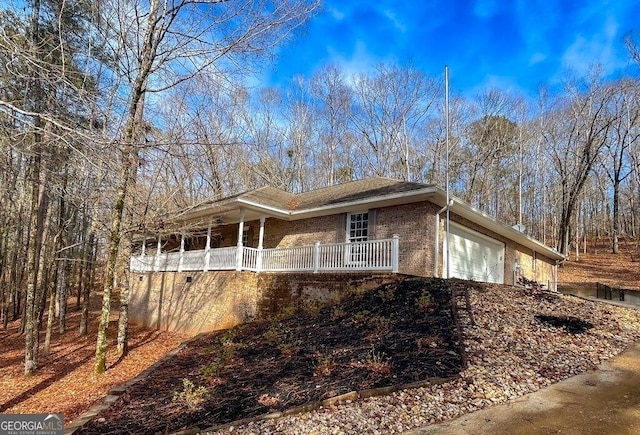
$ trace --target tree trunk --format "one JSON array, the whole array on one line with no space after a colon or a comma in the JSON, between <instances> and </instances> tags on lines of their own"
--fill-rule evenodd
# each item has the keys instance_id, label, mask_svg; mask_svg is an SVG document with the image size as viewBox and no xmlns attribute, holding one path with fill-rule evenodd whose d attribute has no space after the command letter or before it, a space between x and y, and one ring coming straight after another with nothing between
<instances>
[{"instance_id":1,"label":"tree trunk","mask_svg":"<svg viewBox=\"0 0 640 435\"><path fill-rule=\"evenodd\" d=\"M103 291L103 298L97 339L95 361L95 374L103 374L106 370L107 330L109 321L111 305L111 296L114 285L114 279L116 275L118 252L120 246L121 234L121 226L127 193L129 186L133 152L131 144L126 144L124 148L123 162L117 194L111 221L111 227L109 235L108 250Z\"/></svg>"},{"instance_id":2,"label":"tree trunk","mask_svg":"<svg viewBox=\"0 0 640 435\"><path fill-rule=\"evenodd\" d=\"M67 289L69 277L68 274L69 273L68 266L69 261L65 259L60 267L60 272L59 277L57 281L57 287L58 309L59 331L62 335L66 330L67 297L68 297Z\"/></svg>"},{"instance_id":3,"label":"tree trunk","mask_svg":"<svg viewBox=\"0 0 640 435\"><path fill-rule=\"evenodd\" d=\"M88 238L88 245L83 260L86 264L84 277L82 275L82 293L81 318L79 331L81 336L87 335L87 331L89 308L89 301L92 284L92 272L95 268L94 263L94 246L93 248L94 240L93 234L90 234Z\"/></svg>"},{"instance_id":4,"label":"tree trunk","mask_svg":"<svg viewBox=\"0 0 640 435\"><path fill-rule=\"evenodd\" d=\"M44 180L41 180L41 157L39 153L33 159L33 169L32 216L30 220L30 234L27 270L27 286L25 306L25 374L33 374L37 368L38 332L37 316L38 276L41 264L40 257L44 217L46 213L47 205Z\"/></svg>"},{"instance_id":5,"label":"tree trunk","mask_svg":"<svg viewBox=\"0 0 640 435\"><path fill-rule=\"evenodd\" d=\"M45 336L45 340L43 350L43 354L45 357L50 355L50 348L52 332L55 314L55 309L56 293L55 291L56 287L55 282L50 285L50 289L49 296L50 296L48 312L47 324Z\"/></svg>"},{"instance_id":6,"label":"tree trunk","mask_svg":"<svg viewBox=\"0 0 640 435\"><path fill-rule=\"evenodd\" d=\"M613 199L612 222L612 251L615 255L619 253L619 238L620 228L619 205L619 198L620 182L616 180L613 184Z\"/></svg>"},{"instance_id":7,"label":"tree trunk","mask_svg":"<svg viewBox=\"0 0 640 435\"><path fill-rule=\"evenodd\" d=\"M129 274L127 273L123 281L120 286L120 307L118 327L117 346L117 355L120 359L128 354L128 309L130 290Z\"/></svg>"}]
</instances>

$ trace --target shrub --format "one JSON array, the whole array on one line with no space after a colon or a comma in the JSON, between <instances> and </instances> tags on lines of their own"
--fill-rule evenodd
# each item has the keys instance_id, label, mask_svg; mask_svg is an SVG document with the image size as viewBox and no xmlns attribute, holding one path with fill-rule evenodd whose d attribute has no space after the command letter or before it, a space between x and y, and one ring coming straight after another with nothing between
<instances>
[{"instance_id":1,"label":"shrub","mask_svg":"<svg viewBox=\"0 0 640 435\"><path fill-rule=\"evenodd\" d=\"M204 401L209 393L207 389L203 386L196 387L189 379L185 378L183 380L183 387L181 391L174 392L173 400L183 404L191 411L196 410L200 404Z\"/></svg>"},{"instance_id":2,"label":"shrub","mask_svg":"<svg viewBox=\"0 0 640 435\"><path fill-rule=\"evenodd\" d=\"M383 374L389 374L391 367L389 361L385 356L384 352L376 352L373 348L365 360L365 366L373 372Z\"/></svg>"},{"instance_id":3,"label":"shrub","mask_svg":"<svg viewBox=\"0 0 640 435\"><path fill-rule=\"evenodd\" d=\"M416 299L416 306L419 312L428 312L433 308L434 304L433 300L430 294L428 293L423 293L420 297Z\"/></svg>"},{"instance_id":4,"label":"shrub","mask_svg":"<svg viewBox=\"0 0 640 435\"><path fill-rule=\"evenodd\" d=\"M368 318L370 314L371 314L369 310L364 310L357 312L353 317L355 323L360 324L364 323Z\"/></svg>"},{"instance_id":5,"label":"shrub","mask_svg":"<svg viewBox=\"0 0 640 435\"><path fill-rule=\"evenodd\" d=\"M336 367L335 363L330 355L322 355L317 358L314 373L317 375L327 376L331 374L331 373Z\"/></svg>"},{"instance_id":6,"label":"shrub","mask_svg":"<svg viewBox=\"0 0 640 435\"><path fill-rule=\"evenodd\" d=\"M395 296L393 287L389 286L385 287L378 290L378 295L382 300L384 302L388 302L393 300Z\"/></svg>"},{"instance_id":7,"label":"shrub","mask_svg":"<svg viewBox=\"0 0 640 435\"><path fill-rule=\"evenodd\" d=\"M226 359L222 357L219 357L214 359L211 363L203 366L199 368L200 373L204 379L207 383L212 384L216 383L215 379L216 380L220 375L222 371L226 365Z\"/></svg>"}]
</instances>

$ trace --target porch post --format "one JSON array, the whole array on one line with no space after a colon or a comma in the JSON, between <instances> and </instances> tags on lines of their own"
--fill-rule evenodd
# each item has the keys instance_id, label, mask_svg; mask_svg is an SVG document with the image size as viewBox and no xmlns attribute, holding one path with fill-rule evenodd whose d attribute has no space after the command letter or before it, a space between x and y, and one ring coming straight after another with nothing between
<instances>
[{"instance_id":1,"label":"porch post","mask_svg":"<svg viewBox=\"0 0 640 435\"><path fill-rule=\"evenodd\" d=\"M207 236L205 250L204 262L203 271L207 271L209 268L210 259L211 253L210 254L211 244L211 229L212 223L210 220L207 231Z\"/></svg>"},{"instance_id":2,"label":"porch post","mask_svg":"<svg viewBox=\"0 0 640 435\"><path fill-rule=\"evenodd\" d=\"M258 248L256 264L257 272L260 272L262 269L262 263L263 245L264 233L265 217L263 216L261 217L260 218L260 224L259 235Z\"/></svg>"},{"instance_id":3,"label":"porch post","mask_svg":"<svg viewBox=\"0 0 640 435\"><path fill-rule=\"evenodd\" d=\"M185 238L183 233L181 233L180 249L179 256L178 268L178 272L182 272L183 266L184 253L185 249L184 248L185 242Z\"/></svg>"},{"instance_id":4,"label":"porch post","mask_svg":"<svg viewBox=\"0 0 640 435\"><path fill-rule=\"evenodd\" d=\"M145 263L146 249L146 234L144 234L143 237L143 241L142 243L140 256L138 266L139 270L145 272L149 271ZM134 260L133 254L130 260ZM130 261L130 268L131 270L131 265L132 261Z\"/></svg>"},{"instance_id":5,"label":"porch post","mask_svg":"<svg viewBox=\"0 0 640 435\"><path fill-rule=\"evenodd\" d=\"M318 273L320 264L320 241L316 241L314 245L313 254L313 266L314 268L313 273Z\"/></svg>"},{"instance_id":6,"label":"porch post","mask_svg":"<svg viewBox=\"0 0 640 435\"><path fill-rule=\"evenodd\" d=\"M244 210L241 210L240 215L240 219L238 231L237 250L237 260L236 271L241 271L243 263L243 245L242 241L244 229L244 221L245 215Z\"/></svg>"},{"instance_id":7,"label":"porch post","mask_svg":"<svg viewBox=\"0 0 640 435\"><path fill-rule=\"evenodd\" d=\"M399 237L398 233L393 235L392 248L392 272L394 273L398 273L399 269Z\"/></svg>"},{"instance_id":8,"label":"porch post","mask_svg":"<svg viewBox=\"0 0 640 435\"><path fill-rule=\"evenodd\" d=\"M162 235L158 234L157 239L157 245L155 261L154 269L156 272L160 270L160 266L161 246L161 236Z\"/></svg>"}]
</instances>

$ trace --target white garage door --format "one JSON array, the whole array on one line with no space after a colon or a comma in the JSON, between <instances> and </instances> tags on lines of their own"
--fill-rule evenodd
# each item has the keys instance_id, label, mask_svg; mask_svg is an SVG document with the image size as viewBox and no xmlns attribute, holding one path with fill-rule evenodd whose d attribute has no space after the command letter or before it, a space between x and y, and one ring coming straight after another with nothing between
<instances>
[{"instance_id":1,"label":"white garage door","mask_svg":"<svg viewBox=\"0 0 640 435\"><path fill-rule=\"evenodd\" d=\"M449 256L451 267L450 277L502 284L504 280L504 244L496 240L457 224L450 222L450 233L449 237L451 245ZM446 275L446 255L443 255L443 267ZM445 250L446 248L446 237L445 239Z\"/></svg>"}]
</instances>

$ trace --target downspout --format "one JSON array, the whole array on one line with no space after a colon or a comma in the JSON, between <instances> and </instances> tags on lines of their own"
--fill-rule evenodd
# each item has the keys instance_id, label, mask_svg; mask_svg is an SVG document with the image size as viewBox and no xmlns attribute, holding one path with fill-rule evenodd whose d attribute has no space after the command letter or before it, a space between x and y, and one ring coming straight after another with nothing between
<instances>
[{"instance_id":1,"label":"downspout","mask_svg":"<svg viewBox=\"0 0 640 435\"><path fill-rule=\"evenodd\" d=\"M438 272L439 256L439 228L440 216L443 212L448 211L453 204L453 199L451 199L447 205L440 210L435 214L435 251L434 260L433 277L441 277ZM447 263L447 267L449 266Z\"/></svg>"},{"instance_id":2,"label":"downspout","mask_svg":"<svg viewBox=\"0 0 640 435\"><path fill-rule=\"evenodd\" d=\"M564 262L564 260L556 260L554 265L553 266L553 273L552 271L553 277L552 275L553 283L553 288L550 284L548 287L549 290L552 291L558 292L558 288L557 284L558 284L557 280L558 274L558 266Z\"/></svg>"}]
</instances>

